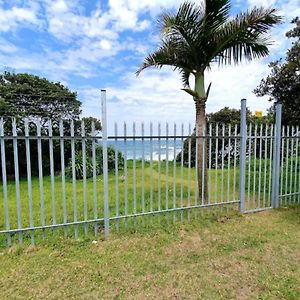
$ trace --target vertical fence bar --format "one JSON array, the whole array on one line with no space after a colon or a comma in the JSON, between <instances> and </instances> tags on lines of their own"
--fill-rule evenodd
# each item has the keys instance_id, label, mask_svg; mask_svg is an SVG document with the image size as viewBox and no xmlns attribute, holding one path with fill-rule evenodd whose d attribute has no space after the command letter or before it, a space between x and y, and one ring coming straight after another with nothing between
<instances>
[{"instance_id":1,"label":"vertical fence bar","mask_svg":"<svg viewBox=\"0 0 300 300\"><path fill-rule=\"evenodd\" d=\"M114 126L115 134L115 139L114 143L115 153L115 181L116 205L116 229L118 233L119 231L119 221L120 223L119 216L119 159L118 154L119 156L118 143L118 125L116 122Z\"/></svg>"},{"instance_id":2,"label":"vertical fence bar","mask_svg":"<svg viewBox=\"0 0 300 300\"><path fill-rule=\"evenodd\" d=\"M85 223L84 224L84 232L86 236L88 233L88 224L86 223L88 218L87 196L87 179L86 160L86 144L85 137L86 139L85 124L83 120L81 122L81 129L82 149L82 159L83 169L82 167L83 173L83 203L84 219Z\"/></svg>"},{"instance_id":3,"label":"vertical fence bar","mask_svg":"<svg viewBox=\"0 0 300 300\"><path fill-rule=\"evenodd\" d=\"M169 193L168 181L169 169L169 161L168 163L169 157L169 137L168 139L169 131L169 125L170 124L166 123L166 185L165 189L166 193L166 210L170 209L169 208Z\"/></svg>"},{"instance_id":4,"label":"vertical fence bar","mask_svg":"<svg viewBox=\"0 0 300 300\"><path fill-rule=\"evenodd\" d=\"M291 157L290 162L290 180L289 193L291 196L293 192L292 188L293 174L293 162L294 146L294 126L292 126L291 129L291 148L290 159ZM292 201L293 196L288 197L290 198L290 204Z\"/></svg>"},{"instance_id":5,"label":"vertical fence bar","mask_svg":"<svg viewBox=\"0 0 300 300\"><path fill-rule=\"evenodd\" d=\"M282 104L278 103L276 105L276 120L275 127L276 125L275 131L274 146L273 159L272 190L272 204L273 208L278 208L279 206L279 187L280 165L280 154L281 132L281 126L282 108Z\"/></svg>"},{"instance_id":6,"label":"vertical fence bar","mask_svg":"<svg viewBox=\"0 0 300 300\"><path fill-rule=\"evenodd\" d=\"M158 127L158 209L160 212L161 208L161 137L160 139L161 133L161 125L159 122Z\"/></svg>"},{"instance_id":7,"label":"vertical fence bar","mask_svg":"<svg viewBox=\"0 0 300 300\"><path fill-rule=\"evenodd\" d=\"M7 183L6 162L5 148L4 133L4 121L2 116L0 119L0 133L1 153L1 159L2 175L3 191L4 201L5 221L5 225L6 231L10 231L10 220L9 215L8 198ZM7 235L7 245L11 247L11 235L9 232Z\"/></svg>"},{"instance_id":8,"label":"vertical fence bar","mask_svg":"<svg viewBox=\"0 0 300 300\"><path fill-rule=\"evenodd\" d=\"M151 121L150 126L150 210L152 213L153 209L153 124ZM153 217L153 215L150 216Z\"/></svg>"},{"instance_id":9,"label":"vertical fence bar","mask_svg":"<svg viewBox=\"0 0 300 300\"><path fill-rule=\"evenodd\" d=\"M192 139L191 132L191 125L189 122L188 129L188 134L189 138L188 139L188 207L192 206L191 205L190 199L191 191L191 137ZM188 209L188 217L189 215L190 209L189 211Z\"/></svg>"},{"instance_id":10,"label":"vertical fence bar","mask_svg":"<svg viewBox=\"0 0 300 300\"><path fill-rule=\"evenodd\" d=\"M195 205L199 204L198 203L199 189L198 180L199 176L198 171L198 150L199 152L198 146L198 142L197 142L199 138L200 133L198 131L198 126L195 126L195 176ZM203 161L204 163L204 158ZM203 177L202 178L203 180ZM202 190L203 192L203 189ZM202 199L203 201L203 198Z\"/></svg>"},{"instance_id":11,"label":"vertical fence bar","mask_svg":"<svg viewBox=\"0 0 300 300\"><path fill-rule=\"evenodd\" d=\"M74 122L75 121L71 120L70 130L71 134L71 157L72 163L71 161L72 169L72 179L73 199L73 214L74 222L77 222L77 200L76 181L76 175L75 156L75 139L74 126ZM74 231L75 239L78 239L78 226L76 223L74 226Z\"/></svg>"},{"instance_id":12,"label":"vertical fence bar","mask_svg":"<svg viewBox=\"0 0 300 300\"><path fill-rule=\"evenodd\" d=\"M289 138L290 132L290 128L287 124L286 131L286 163L285 186L285 194L288 195L288 180L289 164ZM288 200L288 196L285 197L287 203ZM289 203L290 205L290 200Z\"/></svg>"},{"instance_id":13,"label":"vertical fence bar","mask_svg":"<svg viewBox=\"0 0 300 300\"><path fill-rule=\"evenodd\" d=\"M201 185L201 190L202 188L201 195L201 205L204 205L204 200L205 200L206 204L207 199L205 199L204 198L208 196L206 195L205 190L208 188L205 185L207 181L206 178L206 144L206 126L203 126L202 135L203 142L202 147L202 171L201 178L202 176Z\"/></svg>"},{"instance_id":14,"label":"vertical fence bar","mask_svg":"<svg viewBox=\"0 0 300 300\"><path fill-rule=\"evenodd\" d=\"M37 124L36 122L37 130L38 156L38 163L39 183L40 202L41 214L41 222L42 226L45 226L45 218L44 201L44 197L43 178L42 157L42 149L41 130L41 124L40 119L37 119ZM43 238L45 238L45 232L43 229Z\"/></svg>"},{"instance_id":15,"label":"vertical fence bar","mask_svg":"<svg viewBox=\"0 0 300 300\"><path fill-rule=\"evenodd\" d=\"M222 127L222 141L221 158L221 168L222 172L221 177L221 201L223 204L224 200L224 161L225 143L225 125L223 122ZM222 204L221 209L223 206Z\"/></svg>"},{"instance_id":16,"label":"vertical fence bar","mask_svg":"<svg viewBox=\"0 0 300 300\"><path fill-rule=\"evenodd\" d=\"M63 120L60 120L59 124L60 138L60 148L61 166L61 170L62 190L62 196L63 216L63 223L66 224L67 222L67 215L66 196L66 192L65 173L65 159L64 154L65 156L64 149L64 129ZM68 227L64 226L64 235L66 238L67 234L67 228Z\"/></svg>"},{"instance_id":17,"label":"vertical fence bar","mask_svg":"<svg viewBox=\"0 0 300 300\"><path fill-rule=\"evenodd\" d=\"M227 149L228 156L227 161L228 165L227 182L227 202L231 201L230 200L230 187L231 179L230 181L231 169L231 137L230 139L232 129L231 126L231 124L229 124L228 130L228 134L229 138L228 139L228 151Z\"/></svg>"},{"instance_id":18,"label":"vertical fence bar","mask_svg":"<svg viewBox=\"0 0 300 300\"><path fill-rule=\"evenodd\" d=\"M239 193L240 207L240 211L242 214L245 210L245 186L246 164L246 144L247 138L246 117L246 99L242 99L241 101L241 105L240 136L240 145L241 143L240 152L240 167L239 188Z\"/></svg>"},{"instance_id":19,"label":"vertical fence bar","mask_svg":"<svg viewBox=\"0 0 300 300\"><path fill-rule=\"evenodd\" d=\"M52 122L53 121L49 120L48 128L49 144L49 150L50 164L50 168L51 188L51 194L52 214L52 224L55 225L56 223L56 213L55 194L55 188L54 169L54 163L53 144L53 137L52 126Z\"/></svg>"},{"instance_id":20,"label":"vertical fence bar","mask_svg":"<svg viewBox=\"0 0 300 300\"><path fill-rule=\"evenodd\" d=\"M237 143L238 135L237 131L238 127L236 123L234 133L235 136L234 141L234 172L233 195L233 201L237 200L236 199L236 176L237 160ZM246 128L246 134L247 132L247 126Z\"/></svg>"},{"instance_id":21,"label":"vertical fence bar","mask_svg":"<svg viewBox=\"0 0 300 300\"><path fill-rule=\"evenodd\" d=\"M17 119L13 118L12 126L13 136L13 145L14 161L15 181L16 200L17 204L17 210L18 226L18 230L22 229L21 209L20 194L19 172L19 165L18 152L17 135L16 120ZM23 237L22 232L19 232L19 242L22 243L23 239Z\"/></svg>"},{"instance_id":22,"label":"vertical fence bar","mask_svg":"<svg viewBox=\"0 0 300 300\"><path fill-rule=\"evenodd\" d=\"M106 98L106 90L101 90L101 96L102 118L102 129L103 157L103 169L104 191L104 232L106 236L109 235L109 210L108 179L108 168L107 147L107 119Z\"/></svg>"},{"instance_id":23,"label":"vertical fence bar","mask_svg":"<svg viewBox=\"0 0 300 300\"><path fill-rule=\"evenodd\" d=\"M29 130L29 122L27 118L25 120L25 141L26 155L27 175L28 198L29 204L29 223L31 228L35 227L34 226L33 215L33 209L32 194L32 190L31 171L31 164L30 149ZM35 243L35 239L34 232L35 231L31 230L31 243L33 244Z\"/></svg>"},{"instance_id":24,"label":"vertical fence bar","mask_svg":"<svg viewBox=\"0 0 300 300\"><path fill-rule=\"evenodd\" d=\"M249 126L249 130L248 134L249 134L248 140L249 140L248 150L249 154L248 152L249 157L248 162L248 197L247 201L248 207L246 208L250 209L251 205L251 200L250 202L251 194L251 169L252 151L252 123L250 123Z\"/></svg>"},{"instance_id":25,"label":"vertical fence bar","mask_svg":"<svg viewBox=\"0 0 300 300\"><path fill-rule=\"evenodd\" d=\"M218 201L217 196L218 198L218 141L219 125L220 124L216 123L216 127L215 140L216 141L215 146L216 144L215 153L215 188L215 198L214 203L217 203Z\"/></svg>"},{"instance_id":26,"label":"vertical fence bar","mask_svg":"<svg viewBox=\"0 0 300 300\"><path fill-rule=\"evenodd\" d=\"M142 213L144 214L145 212L145 150L144 133L145 135L144 128L144 123L141 124L142 142ZM144 215L143 216L143 225L144 223Z\"/></svg>"},{"instance_id":27,"label":"vertical fence bar","mask_svg":"<svg viewBox=\"0 0 300 300\"><path fill-rule=\"evenodd\" d=\"M208 170L209 168L208 179L208 204L211 204L211 180L212 162L212 123L210 123L209 126L209 163Z\"/></svg>"},{"instance_id":28,"label":"vertical fence bar","mask_svg":"<svg viewBox=\"0 0 300 300\"><path fill-rule=\"evenodd\" d=\"M295 166L294 183L294 203L296 203L297 197L296 193L299 192L300 194L300 189L298 192L297 189L297 181L298 165L298 145L299 139L298 141L299 131L299 126L296 126L296 148L295 150L296 154L295 152L296 157L295 162Z\"/></svg>"},{"instance_id":29,"label":"vertical fence bar","mask_svg":"<svg viewBox=\"0 0 300 300\"><path fill-rule=\"evenodd\" d=\"M92 139L92 154L93 174L93 210L94 220L98 219L97 197L97 165L96 167L97 162L96 155L96 143L95 138L96 134L95 127L95 122L93 121L91 125ZM98 225L95 221L94 227L94 231L95 237L98 233ZM118 152L116 147L116 151L114 152Z\"/></svg>"},{"instance_id":30,"label":"vertical fence bar","mask_svg":"<svg viewBox=\"0 0 300 300\"><path fill-rule=\"evenodd\" d=\"M273 138L274 130L274 126L275 125L271 124L270 135L270 151L269 156L270 160L269 171L269 187L268 192L269 190L268 197L269 201L268 205L271 206L272 206L271 192L272 188L272 160L273 146L273 142L274 136Z\"/></svg>"},{"instance_id":31,"label":"vertical fence bar","mask_svg":"<svg viewBox=\"0 0 300 300\"><path fill-rule=\"evenodd\" d=\"M137 197L136 180L136 138L135 140L136 132L136 125L134 121L133 126L133 211L135 216L137 212ZM136 230L136 217L134 217L134 227Z\"/></svg>"},{"instance_id":32,"label":"vertical fence bar","mask_svg":"<svg viewBox=\"0 0 300 300\"><path fill-rule=\"evenodd\" d=\"M174 124L174 145L173 143L174 151L174 158L173 162L174 166L173 173L173 207L174 211L173 218L174 224L176 221L176 210L175 212L176 206L176 173L176 124Z\"/></svg>"},{"instance_id":33,"label":"vertical fence bar","mask_svg":"<svg viewBox=\"0 0 300 300\"><path fill-rule=\"evenodd\" d=\"M124 121L123 129L124 127L124 186L125 184L124 191L124 201L125 217L126 215L125 222L125 226L127 230L128 224L128 217L127 219L128 213L128 175L127 156L127 125Z\"/></svg>"},{"instance_id":34,"label":"vertical fence bar","mask_svg":"<svg viewBox=\"0 0 300 300\"><path fill-rule=\"evenodd\" d=\"M267 177L267 161L268 143L268 124L265 124L265 140L264 159L265 160L264 167L264 182L263 199L263 207L266 207L266 195Z\"/></svg>"},{"instance_id":35,"label":"vertical fence bar","mask_svg":"<svg viewBox=\"0 0 300 300\"><path fill-rule=\"evenodd\" d=\"M259 170L258 187L258 208L262 207L261 206L261 198L260 200L261 192L261 182L262 164L262 141L263 128L261 123L260 128L259 146Z\"/></svg>"},{"instance_id":36,"label":"vertical fence bar","mask_svg":"<svg viewBox=\"0 0 300 300\"><path fill-rule=\"evenodd\" d=\"M114 140L115 144L115 189L116 213L116 217L117 217L116 221L116 225L117 233L119 230L119 175L118 168L119 170L118 153L118 148L117 144L118 142L117 135L118 137L118 127L116 122L114 126L115 142Z\"/></svg>"},{"instance_id":37,"label":"vertical fence bar","mask_svg":"<svg viewBox=\"0 0 300 300\"><path fill-rule=\"evenodd\" d=\"M180 207L183 208L183 198L184 184L183 180L184 174L184 137L183 139L184 133L184 125L182 122L181 127L181 166L180 171L181 169L180 180ZM183 210L180 211L181 217L181 222L183 219Z\"/></svg>"},{"instance_id":38,"label":"vertical fence bar","mask_svg":"<svg viewBox=\"0 0 300 300\"><path fill-rule=\"evenodd\" d=\"M284 173L284 157L285 141L285 126L282 126L282 141L281 158L281 176L279 177L281 177L280 181L281 179L280 190L280 194L283 195L283 187L284 183L283 185ZM284 197L285 202L286 204L286 197Z\"/></svg>"}]
</instances>

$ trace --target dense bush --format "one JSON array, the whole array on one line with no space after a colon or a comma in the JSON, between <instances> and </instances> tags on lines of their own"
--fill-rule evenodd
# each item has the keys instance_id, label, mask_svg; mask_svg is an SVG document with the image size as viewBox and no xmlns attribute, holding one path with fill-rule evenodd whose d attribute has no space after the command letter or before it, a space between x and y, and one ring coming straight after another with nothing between
<instances>
[{"instance_id":1,"label":"dense bush","mask_svg":"<svg viewBox=\"0 0 300 300\"><path fill-rule=\"evenodd\" d=\"M17 142L18 154L18 164L20 177L27 177L27 166L26 147L24 137L25 133L24 120L19 118L16 123L18 137L20 137ZM32 120L29 124L29 136L34 138L30 139L29 143L30 149L30 156L31 176L38 176L39 172L38 163L38 144L36 120ZM41 135L46 138L41 139L42 167L43 175L50 175L50 162L49 139L45 137L49 135L47 119L41 119L41 123L45 124L41 127ZM52 133L55 138L53 141L53 152L54 172L60 172L61 168L61 154L60 141L56 138L60 136L59 131L58 122L52 122ZM84 121L85 129L86 136L91 136L91 123L93 122L98 133L102 127L99 120L92 118L82 118L82 120L74 120L74 136L81 136L81 121ZM6 169L8 177L14 177L14 149L12 140L6 140L5 143ZM71 158L71 140L66 138L64 141L64 157L65 163L67 166ZM10 118L4 118L5 135L10 136L12 135L12 123ZM70 120L65 120L63 124L64 126L64 136L66 137L70 136ZM76 140L75 145L76 153L80 151L82 147L80 140ZM91 148L91 142L88 138L86 141L87 149ZM0 172L0 179L2 175L2 172ZM0 158L1 156L1 148L0 150Z\"/></svg>"}]
</instances>

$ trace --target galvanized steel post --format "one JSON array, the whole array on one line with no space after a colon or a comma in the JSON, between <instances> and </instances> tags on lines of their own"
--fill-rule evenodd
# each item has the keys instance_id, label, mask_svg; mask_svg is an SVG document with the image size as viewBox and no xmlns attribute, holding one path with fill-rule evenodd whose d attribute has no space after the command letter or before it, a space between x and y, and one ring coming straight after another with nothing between
<instances>
[{"instance_id":1,"label":"galvanized steel post","mask_svg":"<svg viewBox=\"0 0 300 300\"><path fill-rule=\"evenodd\" d=\"M282 108L282 104L280 103L276 103L276 112L275 131L274 140L273 157L273 161L272 182L272 207L274 208L278 208L279 206L279 192L280 170L280 160L281 138L281 130Z\"/></svg>"},{"instance_id":2,"label":"galvanized steel post","mask_svg":"<svg viewBox=\"0 0 300 300\"><path fill-rule=\"evenodd\" d=\"M246 110L246 99L242 99L241 102L241 106L240 127L240 148L239 152L240 160L240 166L239 187L239 193L240 207L240 211L242 214L245 210L245 185L246 163L246 143L247 139Z\"/></svg>"},{"instance_id":3,"label":"galvanized steel post","mask_svg":"<svg viewBox=\"0 0 300 300\"><path fill-rule=\"evenodd\" d=\"M107 119L106 98L106 90L101 90L101 97L102 119L102 142L103 152L102 150L103 158L103 169L104 191L104 232L106 236L109 234L109 205L108 200L109 202L108 195L108 168L107 147Z\"/></svg>"}]
</instances>

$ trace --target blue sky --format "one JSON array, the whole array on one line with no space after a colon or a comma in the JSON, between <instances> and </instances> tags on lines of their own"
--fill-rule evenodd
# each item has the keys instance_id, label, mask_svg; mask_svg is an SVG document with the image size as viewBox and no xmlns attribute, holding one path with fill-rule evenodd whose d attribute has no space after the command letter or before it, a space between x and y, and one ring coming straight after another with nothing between
<instances>
[{"instance_id":1,"label":"blue sky","mask_svg":"<svg viewBox=\"0 0 300 300\"><path fill-rule=\"evenodd\" d=\"M17 72L28 72L46 77L54 81L61 81L73 90L77 91L80 99L83 103L83 115L91 115L100 118L100 88L106 88L108 97L108 119L111 132L113 123L126 121L151 122L194 122L194 107L192 99L180 90L181 86L178 74L169 69L144 71L137 79L134 73L146 54L156 47L158 40L156 23L157 15L164 9L176 9L182 1L176 0L113 0L105 1L73 0L0 0L0 66L2 70L11 69ZM231 67L213 68L207 75L207 83L212 82L212 87L207 106L208 112L215 111L225 106L239 107L240 99L246 97L251 110L266 110L270 105L266 99L256 98L252 91L269 71L267 65L271 61L284 56L286 49L291 45L284 35L291 26L289 23L293 17L300 15L300 0L234 0L232 4L232 15L255 5L274 6L284 18L285 22L271 31L271 38L274 42L269 58Z\"/></svg>"}]
</instances>

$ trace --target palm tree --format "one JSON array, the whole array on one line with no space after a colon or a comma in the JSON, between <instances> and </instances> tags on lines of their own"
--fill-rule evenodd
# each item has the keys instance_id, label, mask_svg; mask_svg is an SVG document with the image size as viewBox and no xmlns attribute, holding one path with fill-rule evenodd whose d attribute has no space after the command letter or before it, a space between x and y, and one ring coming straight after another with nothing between
<instances>
[{"instance_id":1,"label":"palm tree","mask_svg":"<svg viewBox=\"0 0 300 300\"><path fill-rule=\"evenodd\" d=\"M196 132L200 135L206 132L206 105L211 83L205 91L205 71L210 69L213 64L224 65L237 64L244 60L250 60L267 56L269 52L268 47L270 43L265 35L271 27L280 22L282 18L275 14L277 10L270 8L254 8L238 15L234 18L230 18L231 0L204 0L198 5L187 1L182 4L177 12L164 12L159 19L161 38L161 44L157 50L145 58L142 65L136 73L138 75L145 69L149 67L161 68L165 66L171 66L180 72L184 87L183 90L192 96L195 103L196 113ZM206 199L207 189L206 176L202 177L204 167L206 172L206 163L202 151L198 151L198 178L199 194L202 195L202 180L205 180L205 189L204 194ZM198 149L204 149L204 138L197 138ZM195 80L194 89L190 88L190 75L193 75Z\"/></svg>"}]
</instances>

